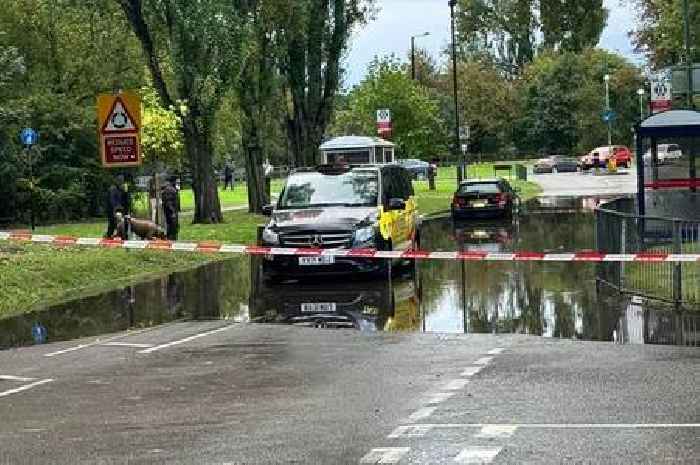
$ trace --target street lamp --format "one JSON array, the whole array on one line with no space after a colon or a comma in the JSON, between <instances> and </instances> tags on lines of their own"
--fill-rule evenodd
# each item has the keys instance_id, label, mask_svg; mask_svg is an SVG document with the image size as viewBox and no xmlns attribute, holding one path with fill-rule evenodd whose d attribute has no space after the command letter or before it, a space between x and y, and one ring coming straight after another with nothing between
<instances>
[{"instance_id":1,"label":"street lamp","mask_svg":"<svg viewBox=\"0 0 700 465\"><path fill-rule=\"evenodd\" d=\"M694 96L693 73L693 66L694 68L693 58L691 54L690 27L689 10L689 4L688 0L683 0L684 30L684 43L686 59L687 84L688 88L687 97L687 106L689 110L694 109Z\"/></svg>"},{"instance_id":2,"label":"street lamp","mask_svg":"<svg viewBox=\"0 0 700 465\"><path fill-rule=\"evenodd\" d=\"M454 135L453 154L456 158L460 150L460 131L459 110L457 84L457 67L456 44L455 21L455 8L458 0L449 0L448 4L449 4L451 12L451 27L452 45L451 49L452 53L453 90L453 94L455 115L455 122ZM460 166L457 171L457 177L458 185L462 183L463 176L466 177L466 166L464 153L462 154Z\"/></svg>"},{"instance_id":3,"label":"street lamp","mask_svg":"<svg viewBox=\"0 0 700 465\"><path fill-rule=\"evenodd\" d=\"M605 101L607 117L608 135L608 147L612 146L611 124L610 111L611 110L610 105L610 94L609 89L610 75L606 73L603 78L605 83Z\"/></svg>"},{"instance_id":4,"label":"street lamp","mask_svg":"<svg viewBox=\"0 0 700 465\"><path fill-rule=\"evenodd\" d=\"M644 101L645 91L644 89L640 87L637 91L637 95L639 96L640 110L640 120L641 122L644 118Z\"/></svg>"},{"instance_id":5,"label":"street lamp","mask_svg":"<svg viewBox=\"0 0 700 465\"><path fill-rule=\"evenodd\" d=\"M431 32L424 32L424 33L417 35L411 37L411 76L412 80L416 80L416 74L415 51L415 39L417 38L429 36Z\"/></svg>"}]
</instances>

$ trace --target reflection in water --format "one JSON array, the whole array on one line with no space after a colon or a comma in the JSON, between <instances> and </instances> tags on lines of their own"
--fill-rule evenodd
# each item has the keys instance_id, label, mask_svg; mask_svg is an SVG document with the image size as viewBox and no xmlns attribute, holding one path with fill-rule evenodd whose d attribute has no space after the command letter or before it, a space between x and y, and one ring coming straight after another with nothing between
<instances>
[{"instance_id":1,"label":"reflection in water","mask_svg":"<svg viewBox=\"0 0 700 465\"><path fill-rule=\"evenodd\" d=\"M53 307L49 309L0 321L0 348L59 341L120 331L130 328L143 328L181 319L231 319L235 321L286 324L324 328L353 328L363 332L386 331L415 331L449 333L517 333L554 337L625 342L700 345L700 316L672 315L621 297L596 291L595 264L580 263L418 261L414 266L394 268L391 280L321 281L273 285L262 278L258 257L235 257L228 260L117 291ZM550 251L593 249L594 245L592 207L599 199L547 199L526 205L527 213L508 221L465 221L454 223L448 218L425 221L421 234L424 249L437 251L472 250L503 253L519 250Z\"/></svg>"}]
</instances>

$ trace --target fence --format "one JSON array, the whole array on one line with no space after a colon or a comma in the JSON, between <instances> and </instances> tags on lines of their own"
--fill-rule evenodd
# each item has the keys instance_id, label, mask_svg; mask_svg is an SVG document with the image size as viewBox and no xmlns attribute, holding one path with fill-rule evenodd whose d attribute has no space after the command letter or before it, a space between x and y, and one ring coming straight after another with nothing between
<instances>
[{"instance_id":1,"label":"fence","mask_svg":"<svg viewBox=\"0 0 700 465\"><path fill-rule=\"evenodd\" d=\"M596 244L599 252L613 254L663 253L675 254L700 254L700 221L676 219L636 215L634 199L619 199L604 205L596 211ZM700 306L700 266L696 263L644 263L607 262L598 264L598 280L615 288L620 291L674 304L677 308Z\"/></svg>"}]
</instances>

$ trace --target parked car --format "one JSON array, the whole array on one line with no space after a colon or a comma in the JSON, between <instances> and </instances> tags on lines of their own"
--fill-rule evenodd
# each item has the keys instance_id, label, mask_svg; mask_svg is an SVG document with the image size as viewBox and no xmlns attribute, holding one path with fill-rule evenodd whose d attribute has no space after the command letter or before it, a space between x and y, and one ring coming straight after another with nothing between
<instances>
[{"instance_id":1,"label":"parked car","mask_svg":"<svg viewBox=\"0 0 700 465\"><path fill-rule=\"evenodd\" d=\"M595 161L597 158L597 166L603 168L607 166L608 160L612 154L618 167L624 167L629 168L632 164L632 152L628 147L615 145L609 147L607 146L597 148L580 158L580 169L587 170L595 167Z\"/></svg>"},{"instance_id":2,"label":"parked car","mask_svg":"<svg viewBox=\"0 0 700 465\"><path fill-rule=\"evenodd\" d=\"M266 206L264 212L272 218L262 231L261 245L278 248L343 249L357 248L381 250L406 250L418 246L417 209L410 173L396 164L351 166L325 165L314 168L301 168L291 172L275 206ZM319 275L332 275L358 273L385 273L388 269L386 261L354 257L327 255L278 255L265 257L263 269L269 279L304 278Z\"/></svg>"},{"instance_id":3,"label":"parked car","mask_svg":"<svg viewBox=\"0 0 700 465\"><path fill-rule=\"evenodd\" d=\"M427 179L429 172L431 168L430 163L421 160L415 159L404 159L400 160L397 160L397 165L398 164L409 171L414 179Z\"/></svg>"},{"instance_id":4,"label":"parked car","mask_svg":"<svg viewBox=\"0 0 700 465\"><path fill-rule=\"evenodd\" d=\"M661 165L672 161L681 159L683 155L682 151L679 145L675 144L658 144L657 156L658 162ZM652 157L651 150L650 148L645 154L643 159L645 165L650 165Z\"/></svg>"},{"instance_id":5,"label":"parked car","mask_svg":"<svg viewBox=\"0 0 700 465\"><path fill-rule=\"evenodd\" d=\"M579 164L578 160L560 155L552 155L552 156L538 160L535 164L534 169L534 173L546 173L569 172L578 172Z\"/></svg>"},{"instance_id":6,"label":"parked car","mask_svg":"<svg viewBox=\"0 0 700 465\"><path fill-rule=\"evenodd\" d=\"M517 193L505 179L494 179L492 180L464 181L460 185L458 189L454 194L451 209L453 218L457 219L470 216L487 216L492 217L507 216L511 215L517 200Z\"/></svg>"}]
</instances>

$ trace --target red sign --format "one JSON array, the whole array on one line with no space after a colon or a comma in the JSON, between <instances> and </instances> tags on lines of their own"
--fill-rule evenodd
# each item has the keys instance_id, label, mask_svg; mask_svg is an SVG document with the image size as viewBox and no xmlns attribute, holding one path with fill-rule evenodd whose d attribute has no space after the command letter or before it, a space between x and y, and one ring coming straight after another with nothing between
<instances>
[{"instance_id":1,"label":"red sign","mask_svg":"<svg viewBox=\"0 0 700 465\"><path fill-rule=\"evenodd\" d=\"M103 163L108 166L135 166L140 164L139 138L137 134L105 134L102 136L103 142Z\"/></svg>"},{"instance_id":2,"label":"red sign","mask_svg":"<svg viewBox=\"0 0 700 465\"><path fill-rule=\"evenodd\" d=\"M651 101L651 109L652 113L655 113L664 112L672 109L672 101L670 100L654 100L656 101Z\"/></svg>"}]
</instances>

